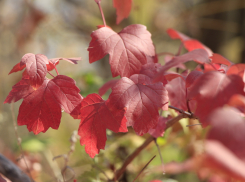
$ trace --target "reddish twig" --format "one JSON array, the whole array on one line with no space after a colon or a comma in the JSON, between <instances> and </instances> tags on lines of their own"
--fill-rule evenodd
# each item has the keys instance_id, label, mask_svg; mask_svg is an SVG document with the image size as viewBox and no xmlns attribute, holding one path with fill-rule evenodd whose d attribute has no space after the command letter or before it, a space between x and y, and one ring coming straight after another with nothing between
<instances>
[{"instance_id":1,"label":"reddish twig","mask_svg":"<svg viewBox=\"0 0 245 182\"><path fill-rule=\"evenodd\" d=\"M100 11L103 21L104 26L106 27L106 23L103 11L100 3L102 3L100 1L96 1L96 3L97 3L100 10Z\"/></svg>"},{"instance_id":2,"label":"reddish twig","mask_svg":"<svg viewBox=\"0 0 245 182\"><path fill-rule=\"evenodd\" d=\"M150 137L146 139L144 143L135 150L132 154L127 157L120 169L117 170L113 179L114 179L115 182L115 179L119 179L126 169L126 168L141 151L148 146L151 142L155 140L156 139L152 136L150 136ZM182 112L181 114L174 118L170 120L166 123L166 127L165 130L166 130L177 122L181 119L185 117L185 116Z\"/></svg>"}]
</instances>

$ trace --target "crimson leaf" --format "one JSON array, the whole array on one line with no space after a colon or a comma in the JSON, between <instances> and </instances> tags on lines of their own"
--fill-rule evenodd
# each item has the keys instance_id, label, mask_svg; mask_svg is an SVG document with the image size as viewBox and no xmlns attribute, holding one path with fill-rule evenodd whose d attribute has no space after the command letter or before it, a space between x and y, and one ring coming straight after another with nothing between
<instances>
[{"instance_id":1,"label":"crimson leaf","mask_svg":"<svg viewBox=\"0 0 245 182\"><path fill-rule=\"evenodd\" d=\"M117 12L117 18L116 23L119 24L123 19L128 17L130 13L132 5L132 0L123 0L125 1L119 0L113 0L113 6L116 8Z\"/></svg>"},{"instance_id":2,"label":"crimson leaf","mask_svg":"<svg viewBox=\"0 0 245 182\"><path fill-rule=\"evenodd\" d=\"M121 32L117 33L111 29L106 27L98 29L91 34L92 39L88 48L89 54L89 58L90 64L98 60L103 58L107 54L111 55L109 60L111 67L111 71L114 78L119 75L123 77L129 77L134 74L139 73L141 66L147 63L146 55L153 56L155 55L155 49L151 39L151 34L147 31L145 26L136 24L137 25L131 25L123 29Z\"/></svg>"},{"instance_id":3,"label":"crimson leaf","mask_svg":"<svg viewBox=\"0 0 245 182\"><path fill-rule=\"evenodd\" d=\"M159 116L158 109L161 108L164 110L168 110L168 98L167 91L164 87L162 83L158 82L159 83L152 83L151 79L148 76L140 74L136 74L128 78L124 77L120 79L112 89L112 92L109 97L109 104L118 109L122 109L127 107L126 116L128 122L128 126L132 126L137 134L142 135L148 132L150 128L157 126Z\"/></svg>"},{"instance_id":4,"label":"crimson leaf","mask_svg":"<svg viewBox=\"0 0 245 182\"><path fill-rule=\"evenodd\" d=\"M67 76L61 75L57 75L54 79L50 80L49 79L45 79L42 85L35 91L25 97L19 109L18 122L19 125L27 125L28 130L34 132L35 135L41 132L46 132L49 127L51 127L54 129L58 129L60 123L61 115L61 108L62 108L69 113L81 102L82 98L79 93L79 89L75 85L75 81Z\"/></svg>"},{"instance_id":5,"label":"crimson leaf","mask_svg":"<svg viewBox=\"0 0 245 182\"><path fill-rule=\"evenodd\" d=\"M115 132L127 132L126 119L124 115L125 111L124 109L114 109L109 107L106 101L105 101L97 94L91 94L84 98L81 104L81 122L78 131L78 133L81 137L80 141L81 145L85 145L85 150L92 158L99 153L100 149L104 149L107 138L106 137L106 130L107 128Z\"/></svg>"},{"instance_id":6,"label":"crimson leaf","mask_svg":"<svg viewBox=\"0 0 245 182\"><path fill-rule=\"evenodd\" d=\"M27 73L30 77L30 83L34 89L36 89L40 86L41 86L44 80L47 73L47 69L46 64L49 64L48 58L45 55L39 54L36 55L31 53L28 53L23 56L20 63L20 66L26 65L26 69Z\"/></svg>"}]
</instances>

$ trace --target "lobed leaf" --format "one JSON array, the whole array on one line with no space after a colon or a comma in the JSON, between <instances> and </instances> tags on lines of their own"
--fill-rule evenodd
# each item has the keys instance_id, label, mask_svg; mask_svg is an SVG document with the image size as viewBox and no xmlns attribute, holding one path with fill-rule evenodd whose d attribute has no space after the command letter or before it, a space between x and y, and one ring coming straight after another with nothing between
<instances>
[{"instance_id":1,"label":"lobed leaf","mask_svg":"<svg viewBox=\"0 0 245 182\"><path fill-rule=\"evenodd\" d=\"M108 106L108 101L104 101L99 95L95 94L91 94L84 98L81 104L81 122L79 126L78 133L81 137L80 141L81 145L85 145L85 150L89 155L92 158L99 153L100 149L104 149L107 138L106 137L106 130L107 128L115 132L127 132L126 119L124 115L125 111L124 109L118 109L112 108Z\"/></svg>"},{"instance_id":2,"label":"lobed leaf","mask_svg":"<svg viewBox=\"0 0 245 182\"><path fill-rule=\"evenodd\" d=\"M92 39L88 48L89 54L89 58L90 64L98 60L103 58L106 54L110 55L109 61L111 68L112 76L115 77L119 75L122 77L129 77L134 74L139 73L141 66L147 63L146 55L151 56L155 56L155 49L151 39L151 34L147 31L145 26L136 24L137 25L131 25L123 29L121 32L117 33L107 27L101 28L95 31L91 35Z\"/></svg>"},{"instance_id":3,"label":"lobed leaf","mask_svg":"<svg viewBox=\"0 0 245 182\"><path fill-rule=\"evenodd\" d=\"M54 79L50 80L49 79L45 79L42 85L35 91L34 91L24 98L19 110L18 121L18 125L27 125L28 130L34 132L35 135L41 132L46 132L49 127L51 127L54 129L58 129L60 123L61 115L61 108L63 108L66 112L71 113L75 109L77 105L79 105L82 99L81 95L79 93L80 90L75 86L75 81L67 76L61 75L57 75Z\"/></svg>"},{"instance_id":4,"label":"lobed leaf","mask_svg":"<svg viewBox=\"0 0 245 182\"><path fill-rule=\"evenodd\" d=\"M113 5L116 9L117 14L117 18L116 23L119 24L123 19L128 17L130 13L132 6L132 0L123 0L125 1L119 0L113 0Z\"/></svg>"},{"instance_id":5,"label":"lobed leaf","mask_svg":"<svg viewBox=\"0 0 245 182\"><path fill-rule=\"evenodd\" d=\"M136 74L128 78L124 77L120 79L112 89L112 92L109 97L109 104L113 107L120 109L127 108L126 115L127 121L128 119L127 125L133 127L135 131L138 135L142 135L148 132L150 128L154 128L157 125L159 116L158 109L161 108L164 110L168 110L168 96L167 91L164 87L162 83L158 82L159 83L152 83L150 77L140 74Z\"/></svg>"},{"instance_id":6,"label":"lobed leaf","mask_svg":"<svg viewBox=\"0 0 245 182\"><path fill-rule=\"evenodd\" d=\"M48 58L44 55L40 54L36 54L28 53L23 56L20 63L20 66L26 65L26 69L27 73L30 77L30 83L33 88L36 89L41 86L44 81L45 77L47 73L47 69L46 64L49 64Z\"/></svg>"}]
</instances>

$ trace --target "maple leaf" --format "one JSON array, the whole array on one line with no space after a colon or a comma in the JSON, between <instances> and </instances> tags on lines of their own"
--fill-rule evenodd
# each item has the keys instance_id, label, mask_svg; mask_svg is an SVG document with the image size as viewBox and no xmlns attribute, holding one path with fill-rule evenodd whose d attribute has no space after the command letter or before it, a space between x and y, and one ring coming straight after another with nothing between
<instances>
[{"instance_id":1,"label":"maple leaf","mask_svg":"<svg viewBox=\"0 0 245 182\"><path fill-rule=\"evenodd\" d=\"M49 59L49 64L47 66L47 70L50 71L54 69L56 65L58 65L60 60L64 60L72 64L78 64L77 62L82 59L80 58L82 57L68 58L58 57L60 58L55 58Z\"/></svg>"},{"instance_id":2,"label":"maple leaf","mask_svg":"<svg viewBox=\"0 0 245 182\"><path fill-rule=\"evenodd\" d=\"M119 0L113 0L113 5L116 9L117 11L117 18L116 23L119 24L123 19L128 17L130 13L132 6L132 0L123 0L125 1Z\"/></svg>"},{"instance_id":3,"label":"maple leaf","mask_svg":"<svg viewBox=\"0 0 245 182\"><path fill-rule=\"evenodd\" d=\"M29 76L27 75L23 77L22 80L21 80L16 84L12 87L12 89L7 97L4 102L5 103L17 102L19 100L26 97L27 96L33 92L35 90L31 87L30 83Z\"/></svg>"},{"instance_id":4,"label":"maple leaf","mask_svg":"<svg viewBox=\"0 0 245 182\"><path fill-rule=\"evenodd\" d=\"M137 25L131 25L123 29L121 32L117 33L107 27L101 28L95 31L91 35L92 39L88 48L89 54L89 58L90 64L98 60L103 58L106 54L110 55L109 61L111 68L112 76L115 77L119 75L122 77L129 77L134 74L139 73L141 66L147 63L147 59L146 55L151 56L155 56L155 49L151 39L151 34L147 31L145 26L136 24Z\"/></svg>"},{"instance_id":5,"label":"maple leaf","mask_svg":"<svg viewBox=\"0 0 245 182\"><path fill-rule=\"evenodd\" d=\"M30 77L30 83L33 88L36 89L40 86L41 86L44 80L47 73L47 69L46 64L49 64L48 58L44 55L40 54L36 54L28 53L23 56L20 63L20 67L23 67L21 66L26 65L26 69L27 73Z\"/></svg>"},{"instance_id":6,"label":"maple leaf","mask_svg":"<svg viewBox=\"0 0 245 182\"><path fill-rule=\"evenodd\" d=\"M59 75L54 78L50 80L49 79L45 79L42 85L36 90L25 97L19 109L18 122L19 125L27 125L28 130L34 132L35 135L41 132L46 132L49 127L51 127L54 129L58 129L60 123L61 115L61 108L65 110L67 113L71 113L76 106L81 102L82 98L78 91L80 91L75 85L75 80L63 75Z\"/></svg>"},{"instance_id":7,"label":"maple leaf","mask_svg":"<svg viewBox=\"0 0 245 182\"><path fill-rule=\"evenodd\" d=\"M226 73L228 75L233 75L231 74L239 75L242 79L243 77L245 68L245 64L238 63L240 64L235 64L230 66Z\"/></svg>"},{"instance_id":8,"label":"maple leaf","mask_svg":"<svg viewBox=\"0 0 245 182\"><path fill-rule=\"evenodd\" d=\"M212 56L213 52L207 47L197 40L195 39L193 39L173 29L168 29L167 32L172 39L180 39L183 43L185 47L188 51L192 51L196 49L203 49L207 52L209 56Z\"/></svg>"},{"instance_id":9,"label":"maple leaf","mask_svg":"<svg viewBox=\"0 0 245 182\"><path fill-rule=\"evenodd\" d=\"M233 95L238 94L244 95L243 89L244 85L244 84L242 80L239 76L235 75L230 75L228 76L217 71L211 71L201 75L193 86L187 96L188 100L196 100L197 104L195 115L198 116L203 126L207 126L209 123L206 119L206 118L213 110L226 104Z\"/></svg>"},{"instance_id":10,"label":"maple leaf","mask_svg":"<svg viewBox=\"0 0 245 182\"><path fill-rule=\"evenodd\" d=\"M228 66L231 66L233 63L219 54L215 53L213 53L213 54L210 58L212 62L213 63L224 64Z\"/></svg>"},{"instance_id":11,"label":"maple leaf","mask_svg":"<svg viewBox=\"0 0 245 182\"><path fill-rule=\"evenodd\" d=\"M120 109L127 108L126 115L128 122L128 126L132 126L138 135L142 135L148 132L150 128L154 128L157 125L159 116L158 109L161 108L164 110L168 110L168 96L167 91L164 87L162 83L158 82L159 83L152 83L150 77L140 74L136 74L128 78L124 77L119 80L113 88L112 86L112 92L109 97L109 104L113 107Z\"/></svg>"},{"instance_id":12,"label":"maple leaf","mask_svg":"<svg viewBox=\"0 0 245 182\"><path fill-rule=\"evenodd\" d=\"M104 101L98 94L91 94L84 98L81 104L81 122L79 126L78 133L81 136L80 141L81 145L85 145L85 150L89 155L92 158L99 153L100 149L104 149L107 138L106 137L106 130L107 128L115 132L127 132L126 119L124 115L125 111L124 109L119 109L112 108L108 106L108 101Z\"/></svg>"},{"instance_id":13,"label":"maple leaf","mask_svg":"<svg viewBox=\"0 0 245 182\"><path fill-rule=\"evenodd\" d=\"M23 70L26 66L24 65L20 66L20 63L17 63L12 69L9 73L9 74Z\"/></svg>"}]
</instances>

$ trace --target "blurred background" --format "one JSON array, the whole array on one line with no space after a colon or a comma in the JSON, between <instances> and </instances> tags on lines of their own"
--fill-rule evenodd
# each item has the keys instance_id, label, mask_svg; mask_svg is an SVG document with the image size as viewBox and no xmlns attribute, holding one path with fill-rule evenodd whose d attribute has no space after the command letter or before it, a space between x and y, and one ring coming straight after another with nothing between
<instances>
[{"instance_id":1,"label":"blurred background","mask_svg":"<svg viewBox=\"0 0 245 182\"><path fill-rule=\"evenodd\" d=\"M60 74L64 74L75 79L83 97L93 92L97 93L101 85L112 78L108 61L108 57L89 65L87 48L91 39L90 35L92 31L97 30L96 26L103 24L98 7L93 0L0 0L0 102L3 103L11 89L21 78L21 72L8 75L13 66L19 62L25 53L45 54L48 58L63 57L82 57L77 66L61 60L58 68ZM131 24L144 24L151 33L157 53L166 52L177 53L181 41L170 39L166 33L167 28L173 28L191 37L199 40L214 51L234 62L245 62L245 0L133 0L133 5L129 18L123 20L120 24L116 26L116 11L111 0L101 0L107 24L114 30L118 32L123 28ZM41 133L36 136L28 131L25 125L17 128L21 138L23 147L35 181L56 181L61 178L60 172L64 164L63 158L52 161L53 157L67 153L70 149L69 138L79 125L79 120L75 120L64 112L59 131L49 129L45 134ZM125 158L138 146L142 144L147 136L140 137L131 132L124 134L114 134L108 131L108 138L106 149L93 159L86 154L83 147L77 141L75 152L71 155L68 165L74 169L77 181L100 181L106 177L100 171L105 171L112 178L114 169L120 167ZM164 162L176 161L180 162L185 160L191 155L191 151L187 144L192 141L190 131L183 131L180 125L158 140L162 153ZM9 104L0 104L0 152L15 162L26 172L22 159L18 160L21 154L14 131L12 114ZM123 179L125 182L133 180L141 169L158 150L153 142L128 167ZM195 173L184 172L177 175L164 175L160 172L149 171L138 181L146 181L157 179L170 182L175 181L200 181ZM160 165L159 156L149 164L149 168ZM14 105L15 121L21 100ZM158 60L163 63L162 56Z\"/></svg>"}]
</instances>

